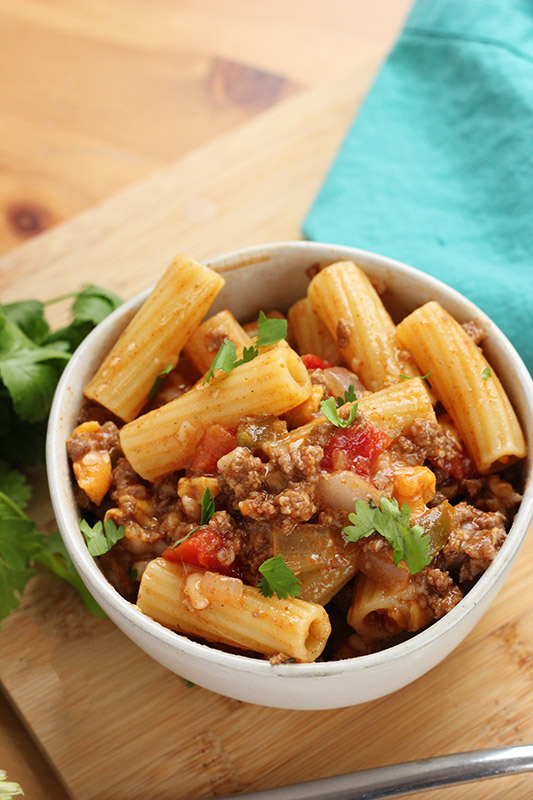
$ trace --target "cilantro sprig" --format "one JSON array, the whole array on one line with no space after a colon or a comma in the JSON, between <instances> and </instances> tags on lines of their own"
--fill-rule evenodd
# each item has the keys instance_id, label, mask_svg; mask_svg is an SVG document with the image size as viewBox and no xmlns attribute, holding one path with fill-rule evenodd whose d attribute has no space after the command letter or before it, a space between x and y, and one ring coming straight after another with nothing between
<instances>
[{"instance_id":1,"label":"cilantro sprig","mask_svg":"<svg viewBox=\"0 0 533 800\"><path fill-rule=\"evenodd\" d=\"M201 527L208 524L215 511L215 507L214 500L208 487L206 488L203 495L201 503L201 515L200 524L196 526L184 536L177 540L170 548L173 549L186 540Z\"/></svg>"},{"instance_id":2,"label":"cilantro sprig","mask_svg":"<svg viewBox=\"0 0 533 800\"><path fill-rule=\"evenodd\" d=\"M214 376L215 370L219 369L229 374L235 368L256 358L259 354L259 347L270 346L285 338L287 331L287 321L283 319L267 318L263 311L259 311L258 330L255 344L243 350L242 358L238 359L234 343L228 339L224 339L204 379L203 384L209 383Z\"/></svg>"},{"instance_id":3,"label":"cilantro sprig","mask_svg":"<svg viewBox=\"0 0 533 800\"><path fill-rule=\"evenodd\" d=\"M343 532L347 541L356 542L376 532L382 535L393 548L393 560L396 567L402 560L411 573L415 574L429 564L431 560L429 553L430 547L430 537L426 535L422 526L417 524L410 526L410 510L408 504L403 504L400 510L396 499L389 500L385 497L381 497L379 507L371 500L368 505L362 500L355 501L355 513L350 513L348 519L352 524L343 528Z\"/></svg>"},{"instance_id":4,"label":"cilantro sprig","mask_svg":"<svg viewBox=\"0 0 533 800\"><path fill-rule=\"evenodd\" d=\"M349 387L344 393L344 398L340 397L334 398L330 397L326 400L321 401L320 406L322 414L336 427L345 428L349 427L355 419L358 409L357 399L354 386L351 383ZM352 402L353 404L350 410L348 418L345 420L340 419L336 409L348 402Z\"/></svg>"},{"instance_id":5,"label":"cilantro sprig","mask_svg":"<svg viewBox=\"0 0 533 800\"><path fill-rule=\"evenodd\" d=\"M110 550L120 539L124 537L125 532L123 526L117 526L113 520L97 521L93 527L84 519L80 519L78 523L80 529L86 541L88 550L91 555L95 557L102 555Z\"/></svg>"},{"instance_id":6,"label":"cilantro sprig","mask_svg":"<svg viewBox=\"0 0 533 800\"><path fill-rule=\"evenodd\" d=\"M78 589L85 604L93 614L103 614L83 585L57 532L46 535L38 530L35 522L25 513L32 491L21 468L43 460L47 418L58 380L73 351L92 328L122 302L114 293L91 284L76 293L43 303L36 298L0 305L0 451L2 458L0 465L0 622L19 605L21 596L38 563L43 565ZM51 331L45 315L46 305L71 298L71 323L55 332Z\"/></svg>"},{"instance_id":7,"label":"cilantro sprig","mask_svg":"<svg viewBox=\"0 0 533 800\"><path fill-rule=\"evenodd\" d=\"M289 596L296 597L300 595L301 589L300 583L295 574L288 566L280 554L265 561L258 568L262 576L259 580L257 584L261 594L265 597L271 597L275 594L281 599L287 599Z\"/></svg>"}]
</instances>

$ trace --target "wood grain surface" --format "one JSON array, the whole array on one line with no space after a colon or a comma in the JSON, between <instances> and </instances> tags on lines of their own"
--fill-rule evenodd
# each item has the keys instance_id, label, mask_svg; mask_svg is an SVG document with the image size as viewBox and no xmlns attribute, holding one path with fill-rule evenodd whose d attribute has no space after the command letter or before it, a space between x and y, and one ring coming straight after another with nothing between
<instances>
[{"instance_id":1,"label":"wood grain surface","mask_svg":"<svg viewBox=\"0 0 533 800\"><path fill-rule=\"evenodd\" d=\"M1 4L0 21L14 35L34 35L51 62L60 61L58 42L84 61L83 93L76 77L69 87L69 112L85 103L100 121L76 126L76 117L53 112L47 129L45 107L14 110L24 88L9 90L3 113L13 126L9 143L0 155L14 164L0 202L5 212L16 200L23 209L32 201L51 214L36 229L60 220L159 167L158 171L137 185L18 247L0 260L0 296L5 300L38 295L45 299L93 280L130 297L154 279L177 249L202 259L245 244L298 237L301 221L407 4L319 3L273 3L268 13L257 3L153 3L153 16L142 2L26 2ZM251 706L185 684L139 651L108 621L89 618L72 590L44 572L34 578L19 610L6 621L0 634L0 677L10 698L76 800L206 798L449 752L533 741L533 603L528 564L533 555L530 535L508 582L483 621L451 657L418 682L392 696L348 710L297 712ZM218 117L210 93L212 127L192 153L190 142L172 154L163 144L150 148L153 120L140 120L143 136L128 129L143 114L129 96L123 106L128 125L101 108L106 82L90 75L91 56L107 53L110 74L129 52L133 73L124 67L123 86L145 74L132 64L147 53L144 92L168 97L169 66L152 64L153 52L186 53L179 69L186 73L193 41L212 69L213 57L282 77L285 86L272 100L239 105L242 115ZM0 768L11 758L28 797L62 799L62 788L41 764L35 771L28 762L39 757L6 711L0 741ZM472 786L427 793L427 798L531 798L532 780L524 775ZM45 529L55 526L42 479L32 511ZM187 120L204 101L196 83L186 103L185 78L180 113ZM1 233L6 250L23 235L6 212ZM27 169L25 186L21 152L32 141L40 143ZM160 98L162 119L178 132L178 120ZM372 30L370 6L392 11L379 29L377 11ZM41 92L52 91L43 78L35 89L36 103ZM224 5L233 23L222 35ZM39 72L35 56L21 72ZM53 322L60 322L65 310L54 306ZM136 154L128 168L110 162L128 161L128 152ZM18 731L5 747L9 723ZM199 6L214 25L206 31ZM235 68L224 66L213 86ZM293 10L292 38L284 25ZM260 26L262 48L251 34ZM179 153L188 153L170 166L164 166ZM95 142L94 159L83 161ZM17 62L15 45L8 57ZM276 41L275 59L268 45ZM357 6L358 25L351 20ZM28 748L21 760L18 747Z\"/></svg>"}]
</instances>

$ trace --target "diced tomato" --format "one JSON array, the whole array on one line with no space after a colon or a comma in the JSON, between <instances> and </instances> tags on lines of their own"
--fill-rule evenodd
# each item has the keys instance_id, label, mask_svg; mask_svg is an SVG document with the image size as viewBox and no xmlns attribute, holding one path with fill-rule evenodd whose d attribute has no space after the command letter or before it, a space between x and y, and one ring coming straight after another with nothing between
<instances>
[{"instance_id":1,"label":"diced tomato","mask_svg":"<svg viewBox=\"0 0 533 800\"><path fill-rule=\"evenodd\" d=\"M320 466L327 471L344 470L352 471L365 478L371 477L377 458L390 444L390 437L381 430L371 425L353 425L348 428L334 433L324 451L324 456Z\"/></svg>"},{"instance_id":2,"label":"diced tomato","mask_svg":"<svg viewBox=\"0 0 533 800\"><path fill-rule=\"evenodd\" d=\"M191 468L194 473L209 475L214 475L216 472L216 465L219 459L234 449L237 445L235 431L224 427L216 423L209 426L204 433L197 446L192 459Z\"/></svg>"},{"instance_id":3,"label":"diced tomato","mask_svg":"<svg viewBox=\"0 0 533 800\"><path fill-rule=\"evenodd\" d=\"M329 361L322 359L317 356L313 354L308 354L301 356L303 362L307 370L321 369L325 369L331 367L332 365Z\"/></svg>"},{"instance_id":4,"label":"diced tomato","mask_svg":"<svg viewBox=\"0 0 533 800\"><path fill-rule=\"evenodd\" d=\"M228 566L221 563L216 555L224 546L224 536L211 526L206 525L201 527L187 539L174 548L170 547L163 552L162 557L173 562L185 563L212 571L228 575L236 575L236 569L234 563Z\"/></svg>"}]
</instances>

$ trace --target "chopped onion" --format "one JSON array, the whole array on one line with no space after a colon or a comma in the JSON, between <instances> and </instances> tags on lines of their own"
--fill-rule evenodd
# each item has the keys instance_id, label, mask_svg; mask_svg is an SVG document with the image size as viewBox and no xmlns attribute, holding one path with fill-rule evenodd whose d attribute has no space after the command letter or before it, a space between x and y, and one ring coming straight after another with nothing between
<instances>
[{"instance_id":1,"label":"chopped onion","mask_svg":"<svg viewBox=\"0 0 533 800\"><path fill-rule=\"evenodd\" d=\"M362 393L366 393L366 389L359 380L356 374L343 367L334 366L323 369L322 374L328 393L335 397L344 397L344 394L349 388L351 384L353 387L358 398Z\"/></svg>"},{"instance_id":2,"label":"chopped onion","mask_svg":"<svg viewBox=\"0 0 533 800\"><path fill-rule=\"evenodd\" d=\"M239 608L241 604L243 592L243 582L239 579L223 575L213 572L208 571L203 574L199 583L199 587L202 594L208 602L212 601L228 605L235 608Z\"/></svg>"},{"instance_id":3,"label":"chopped onion","mask_svg":"<svg viewBox=\"0 0 533 800\"><path fill-rule=\"evenodd\" d=\"M371 498L378 506L380 498L380 493L373 484L352 472L344 470L331 473L321 473L317 486L319 501L324 505L336 509L354 510L354 502L359 499L368 502Z\"/></svg>"}]
</instances>

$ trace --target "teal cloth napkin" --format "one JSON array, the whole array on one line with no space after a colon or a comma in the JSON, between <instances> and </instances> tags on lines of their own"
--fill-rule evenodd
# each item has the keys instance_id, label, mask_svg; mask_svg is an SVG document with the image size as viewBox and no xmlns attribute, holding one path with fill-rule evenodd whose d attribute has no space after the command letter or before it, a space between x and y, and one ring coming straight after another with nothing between
<instances>
[{"instance_id":1,"label":"teal cloth napkin","mask_svg":"<svg viewBox=\"0 0 533 800\"><path fill-rule=\"evenodd\" d=\"M304 223L303 232L307 238L365 248L405 262L440 279L458 289L491 316L512 341L529 368L533 372L533 0L417 0L400 37L363 104Z\"/></svg>"}]
</instances>

